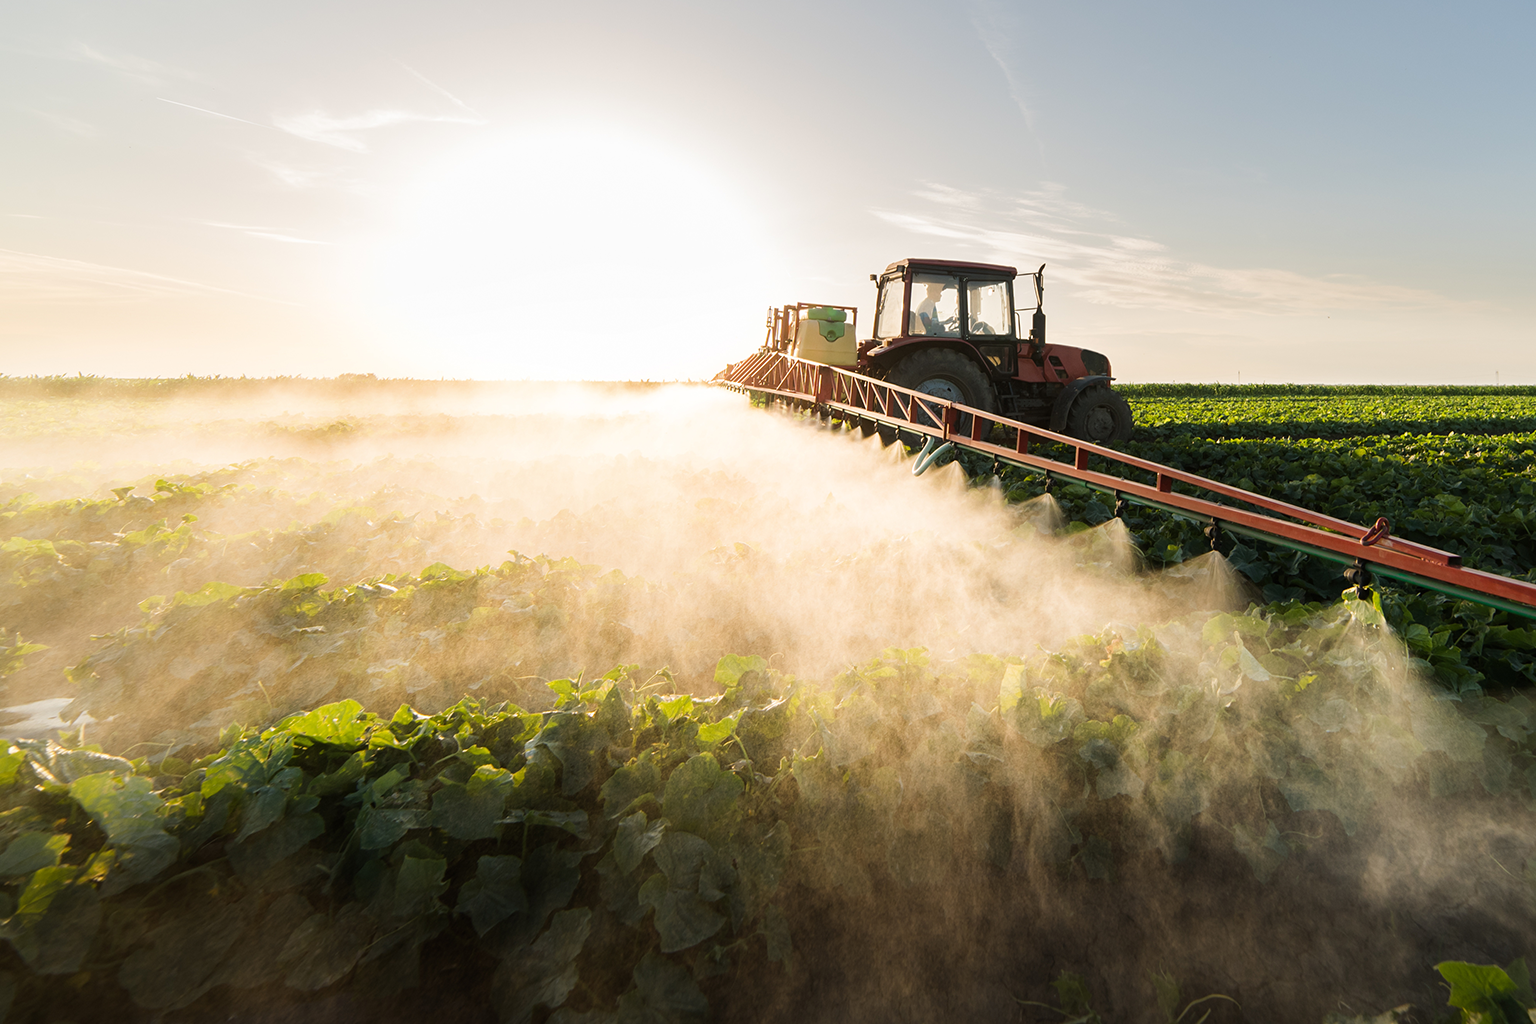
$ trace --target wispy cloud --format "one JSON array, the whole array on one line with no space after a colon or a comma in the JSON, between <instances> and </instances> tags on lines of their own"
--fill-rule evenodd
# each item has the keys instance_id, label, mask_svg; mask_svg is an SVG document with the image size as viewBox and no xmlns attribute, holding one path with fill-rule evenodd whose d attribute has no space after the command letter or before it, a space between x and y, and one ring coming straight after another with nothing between
<instances>
[{"instance_id":1,"label":"wispy cloud","mask_svg":"<svg viewBox=\"0 0 1536 1024\"><path fill-rule=\"evenodd\" d=\"M93 137L100 134L96 126L54 111L38 108L27 107L22 109L48 122L62 131L81 137Z\"/></svg>"},{"instance_id":2,"label":"wispy cloud","mask_svg":"<svg viewBox=\"0 0 1536 1024\"><path fill-rule=\"evenodd\" d=\"M1181 259L1160 243L1118 230L1113 216L1067 200L1058 185L1012 197L963 191L940 185L928 185L916 195L915 209L871 211L881 220L917 235L942 239L983 259L1030 266L1043 261L1051 267L1049 276L1090 301L1116 307L1158 309L1229 316L1238 314L1299 315L1322 311L1377 308L1432 309L1464 308L1468 305L1425 290L1380 283L1350 275L1311 276L1279 268L1224 268Z\"/></svg>"},{"instance_id":3,"label":"wispy cloud","mask_svg":"<svg viewBox=\"0 0 1536 1024\"><path fill-rule=\"evenodd\" d=\"M211 221L203 221L205 226L238 231L249 236L269 240L295 244L316 245L329 245L333 243L300 237L275 231L269 228L257 226L243 225Z\"/></svg>"},{"instance_id":4,"label":"wispy cloud","mask_svg":"<svg viewBox=\"0 0 1536 1024\"><path fill-rule=\"evenodd\" d=\"M283 305L296 305L285 301L169 276L57 257L0 249L0 304L93 304L143 301L157 298L214 294L230 295Z\"/></svg>"},{"instance_id":5,"label":"wispy cloud","mask_svg":"<svg viewBox=\"0 0 1536 1024\"><path fill-rule=\"evenodd\" d=\"M275 127L303 139L355 152L368 152L368 145L356 133L378 128L413 122L470 124L485 124L484 119L469 116L421 114L403 110L380 109L349 117L335 117L320 111L274 119Z\"/></svg>"},{"instance_id":6,"label":"wispy cloud","mask_svg":"<svg viewBox=\"0 0 1536 1024\"><path fill-rule=\"evenodd\" d=\"M106 52L81 41L77 41L68 49L71 59L91 63L110 69L138 83L158 88L177 80L194 80L198 77L190 72L131 54Z\"/></svg>"},{"instance_id":7,"label":"wispy cloud","mask_svg":"<svg viewBox=\"0 0 1536 1024\"><path fill-rule=\"evenodd\" d=\"M318 188L336 188L356 192L366 192L363 180L339 166L300 166L272 159L263 154L247 153L247 158L254 164L269 173L281 183L291 188L301 189Z\"/></svg>"}]
</instances>

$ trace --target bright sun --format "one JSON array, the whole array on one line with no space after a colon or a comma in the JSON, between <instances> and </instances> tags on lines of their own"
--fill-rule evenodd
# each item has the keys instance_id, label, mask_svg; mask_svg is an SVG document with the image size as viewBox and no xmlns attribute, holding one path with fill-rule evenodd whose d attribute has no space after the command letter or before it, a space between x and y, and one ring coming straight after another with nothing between
<instances>
[{"instance_id":1,"label":"bright sun","mask_svg":"<svg viewBox=\"0 0 1536 1024\"><path fill-rule=\"evenodd\" d=\"M702 167L647 141L608 129L530 130L477 147L440 168L408 199L403 231L380 252L375 301L413 350L416 372L437 376L546 379L655 379L708 376L755 345L767 296L759 273L765 262L760 232L728 189Z\"/></svg>"}]
</instances>

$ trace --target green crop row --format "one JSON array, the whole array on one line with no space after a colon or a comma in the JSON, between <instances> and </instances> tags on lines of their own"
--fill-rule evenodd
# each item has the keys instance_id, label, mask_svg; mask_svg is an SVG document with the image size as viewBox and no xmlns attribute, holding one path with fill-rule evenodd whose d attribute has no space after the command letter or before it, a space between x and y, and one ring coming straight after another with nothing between
<instances>
[{"instance_id":1,"label":"green crop row","mask_svg":"<svg viewBox=\"0 0 1536 1024\"><path fill-rule=\"evenodd\" d=\"M1426 385L1360 384L1338 385L1302 384L1136 383L1116 382L1115 388L1131 399L1164 398L1329 398L1363 396L1377 396L1407 399L1449 396L1481 397L1486 396L1536 396L1536 385Z\"/></svg>"},{"instance_id":2,"label":"green crop row","mask_svg":"<svg viewBox=\"0 0 1536 1024\"><path fill-rule=\"evenodd\" d=\"M1498 434L1536 431L1536 395L1396 395L1258 396L1207 397L1147 397L1130 399L1136 424L1135 437L1140 441L1189 437L1226 438L1335 438L1398 434Z\"/></svg>"},{"instance_id":3,"label":"green crop row","mask_svg":"<svg viewBox=\"0 0 1536 1024\"><path fill-rule=\"evenodd\" d=\"M985 898L1044 928L1054 908L1077 919L1115 913L1120 890L1105 883L1128 871L1174 909L1212 872L1226 878L1234 914L1351 878L1340 848L1393 828L1405 805L1526 808L1536 792L1536 705L1527 699L1442 701L1402 684L1398 650L1372 606L1356 603L1220 616L1085 637L1056 651L933 664L922 650L894 651L819 683L782 676L758 656L721 659L713 695L678 693L623 666L589 682L565 679L532 688L507 678L429 716L406 705L388 713L389 688L288 715L304 677L274 675L268 700L228 709L248 722L198 741L202 704L148 704L99 677L87 684L82 707L136 721L121 738L168 727L167 737L118 752L17 740L0 759L0 995L18 1016L146 1018L182 1009L198 1018L343 994L361 1012L385 1014L402 992L422 987L518 1024L551 1012L562 1024L763 1019L766 997L815 973L796 950L848 928L881 899L946 907L963 933L979 879L1008 880ZM120 636L81 675L154 645L153 633L261 634L302 662L349 617L391 600L408 609L412 630L476 629L487 575L442 569L392 593L320 592L308 578L263 594L213 589L153 608L146 632ZM1327 950L1277 949L1261 931L1226 952L1233 970L1322 972ZM1154 988L1156 1000L1182 1004L1172 977L1226 969L1173 947ZM1027 954L1040 976L1014 978L1019 1000L1042 991L1061 950L1052 945ZM1530 884L1512 874L1488 882L1494 901L1530 901ZM1054 986L1061 1009L1087 999L1087 981L1063 973ZM1312 1013L1344 993L1327 992L1303 1005ZM522 705L491 702L521 684ZM400 675L437 656L423 647ZM1287 1020L1304 1004L1268 1007ZM1536 879L1536 857L1514 869Z\"/></svg>"},{"instance_id":4,"label":"green crop row","mask_svg":"<svg viewBox=\"0 0 1536 1024\"><path fill-rule=\"evenodd\" d=\"M1125 451L1316 512L1366 525L1384 515L1391 522L1393 535L1454 551L1470 566L1505 575L1525 578L1536 564L1536 434L1521 434L1498 437L1372 437L1343 441L1227 441L1131 442Z\"/></svg>"}]
</instances>

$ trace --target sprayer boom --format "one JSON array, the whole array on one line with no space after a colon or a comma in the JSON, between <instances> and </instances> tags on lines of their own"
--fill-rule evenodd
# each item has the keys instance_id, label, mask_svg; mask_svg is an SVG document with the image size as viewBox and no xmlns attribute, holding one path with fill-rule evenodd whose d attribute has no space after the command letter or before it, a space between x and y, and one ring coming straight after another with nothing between
<instances>
[{"instance_id":1,"label":"sprayer boom","mask_svg":"<svg viewBox=\"0 0 1536 1024\"><path fill-rule=\"evenodd\" d=\"M924 447L912 470L918 475L949 450L962 449L1054 479L1073 480L1114 498L1117 516L1128 501L1208 524L1213 546L1221 530L1299 551L1345 565L1347 581L1363 589L1374 574L1529 617L1536 617L1536 584L1466 568L1459 555L1392 536L1385 517L1366 527L1040 427L831 366L764 349L719 373L711 383L809 411L827 420L837 419L868 434L878 431ZM1043 442L1065 447L1069 460L1048 457L1031 446Z\"/></svg>"}]
</instances>

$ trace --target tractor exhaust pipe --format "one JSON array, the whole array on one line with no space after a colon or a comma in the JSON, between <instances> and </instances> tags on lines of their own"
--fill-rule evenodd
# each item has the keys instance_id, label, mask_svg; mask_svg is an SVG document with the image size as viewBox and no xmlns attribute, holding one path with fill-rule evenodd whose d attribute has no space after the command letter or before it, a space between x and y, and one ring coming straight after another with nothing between
<instances>
[{"instance_id":1,"label":"tractor exhaust pipe","mask_svg":"<svg viewBox=\"0 0 1536 1024\"><path fill-rule=\"evenodd\" d=\"M1032 358L1038 364L1043 364L1043 352L1046 336L1046 319L1043 310L1043 273L1046 265L1042 263L1040 267L1032 276L1037 296L1037 305L1033 313L1031 329L1029 338L1032 348Z\"/></svg>"}]
</instances>

